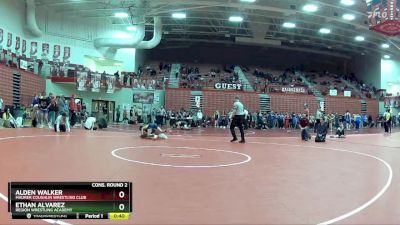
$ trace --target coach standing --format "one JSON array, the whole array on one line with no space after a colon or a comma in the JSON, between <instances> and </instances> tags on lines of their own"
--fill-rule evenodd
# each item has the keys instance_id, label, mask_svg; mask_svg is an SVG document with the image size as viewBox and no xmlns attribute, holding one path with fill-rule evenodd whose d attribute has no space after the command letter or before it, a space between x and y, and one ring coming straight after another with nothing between
<instances>
[{"instance_id":1,"label":"coach standing","mask_svg":"<svg viewBox=\"0 0 400 225\"><path fill-rule=\"evenodd\" d=\"M235 97L235 102L233 106L232 119L232 121L230 127L231 132L233 139L230 141L233 142L238 140L234 129L235 129L236 125L239 128L241 136L241 141L238 143L245 143L244 132L243 128L244 118L244 109L243 105L240 101L239 96Z\"/></svg>"}]
</instances>

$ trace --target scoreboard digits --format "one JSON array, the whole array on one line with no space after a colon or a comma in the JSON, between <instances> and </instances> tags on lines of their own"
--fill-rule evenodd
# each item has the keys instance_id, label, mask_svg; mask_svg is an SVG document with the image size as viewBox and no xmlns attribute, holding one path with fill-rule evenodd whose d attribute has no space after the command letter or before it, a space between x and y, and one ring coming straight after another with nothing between
<instances>
[{"instance_id":1,"label":"scoreboard digits","mask_svg":"<svg viewBox=\"0 0 400 225\"><path fill-rule=\"evenodd\" d=\"M128 220L132 210L132 182L8 182L8 194L9 202L8 209L13 219L99 219L122 220Z\"/></svg>"}]
</instances>

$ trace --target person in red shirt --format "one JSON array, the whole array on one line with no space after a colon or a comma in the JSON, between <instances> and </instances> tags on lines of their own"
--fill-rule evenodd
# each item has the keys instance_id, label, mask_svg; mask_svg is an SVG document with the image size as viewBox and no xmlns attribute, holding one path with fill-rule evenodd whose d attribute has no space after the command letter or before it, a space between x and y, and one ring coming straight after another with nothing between
<instances>
[{"instance_id":1,"label":"person in red shirt","mask_svg":"<svg viewBox=\"0 0 400 225\"><path fill-rule=\"evenodd\" d=\"M308 117L304 114L303 114L300 120L301 136L302 140L307 141L311 139L311 137L310 137L308 129L309 129L309 121Z\"/></svg>"},{"instance_id":2,"label":"person in red shirt","mask_svg":"<svg viewBox=\"0 0 400 225\"><path fill-rule=\"evenodd\" d=\"M289 128L289 123L290 117L288 113L286 113L285 118L284 126L286 130L287 129Z\"/></svg>"},{"instance_id":3,"label":"person in red shirt","mask_svg":"<svg viewBox=\"0 0 400 225\"><path fill-rule=\"evenodd\" d=\"M69 104L70 118L70 126L73 127L76 123L76 119L77 105L75 101L76 94L72 94L70 100Z\"/></svg>"}]
</instances>

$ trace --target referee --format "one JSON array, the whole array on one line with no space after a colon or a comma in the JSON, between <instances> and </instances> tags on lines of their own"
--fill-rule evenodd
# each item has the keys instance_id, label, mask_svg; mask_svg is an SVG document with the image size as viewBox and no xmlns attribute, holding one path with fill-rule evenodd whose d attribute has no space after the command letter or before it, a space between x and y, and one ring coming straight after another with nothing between
<instances>
[{"instance_id":1,"label":"referee","mask_svg":"<svg viewBox=\"0 0 400 225\"><path fill-rule=\"evenodd\" d=\"M244 118L244 109L243 105L240 101L239 97L237 95L235 98L235 102L233 106L232 119L231 125L230 126L230 130L233 138L230 142L234 142L238 140L234 129L235 129L236 125L239 128L241 136L241 141L238 143L245 143L244 132L243 128Z\"/></svg>"}]
</instances>

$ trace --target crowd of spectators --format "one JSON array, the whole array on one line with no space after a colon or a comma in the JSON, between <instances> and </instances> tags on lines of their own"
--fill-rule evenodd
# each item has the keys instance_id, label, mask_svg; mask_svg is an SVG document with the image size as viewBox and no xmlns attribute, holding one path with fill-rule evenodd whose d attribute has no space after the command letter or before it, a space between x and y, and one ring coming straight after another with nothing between
<instances>
[{"instance_id":1,"label":"crowd of spectators","mask_svg":"<svg viewBox=\"0 0 400 225\"><path fill-rule=\"evenodd\" d=\"M70 97L58 96L54 96L51 92L47 95L44 93L39 93L33 97L31 104L28 106L8 107L4 107L5 112L2 117L3 120L1 125L4 127L9 128L30 127L47 128L53 129L55 124L57 123L57 119L64 113L68 116L68 122L72 127L76 124L80 123L85 120L88 116L85 103L81 103L79 99L75 99L75 94Z\"/></svg>"},{"instance_id":2,"label":"crowd of spectators","mask_svg":"<svg viewBox=\"0 0 400 225\"><path fill-rule=\"evenodd\" d=\"M215 83L221 83L240 84L243 82L239 79L239 75L234 71L235 65L224 65L220 67L216 66L212 66L208 65L208 66L201 65L204 68L198 68L201 66L199 65L191 66L184 64L181 67L180 72L176 74L176 78L180 78L180 87L185 88L199 89L206 88L211 87L209 88L214 88Z\"/></svg>"},{"instance_id":3,"label":"crowd of spectators","mask_svg":"<svg viewBox=\"0 0 400 225\"><path fill-rule=\"evenodd\" d=\"M253 70L252 75L254 76L253 83L254 90L264 92L262 93L271 92L280 92L282 91L281 87L285 86L290 87L305 87L304 81L299 77L295 76L295 70L289 68L283 71L278 71L280 72L274 71L267 72L257 68ZM247 71L250 69L246 69L243 71Z\"/></svg>"},{"instance_id":4,"label":"crowd of spectators","mask_svg":"<svg viewBox=\"0 0 400 225\"><path fill-rule=\"evenodd\" d=\"M315 71L306 72L302 72L306 80L303 80L302 77L296 75L294 68L288 68L282 71L275 71L264 69L260 69L256 68L252 70L243 66L242 71L247 72L249 80L252 81L255 90L263 92L281 92L281 87L285 86L296 87L307 87L307 82L311 84L315 88L320 91L322 95L328 95L330 89L336 89L338 93L342 93L345 91L352 91L352 96L358 97L375 98L378 90L371 84L367 84L356 77L354 73L350 73L349 75L340 75L323 71L319 72ZM308 94L313 94L314 90L312 89L308 89ZM347 81L352 86L348 86L343 80ZM358 90L354 90L355 87Z\"/></svg>"},{"instance_id":5,"label":"crowd of spectators","mask_svg":"<svg viewBox=\"0 0 400 225\"><path fill-rule=\"evenodd\" d=\"M91 114L87 110L85 103L83 103L73 95L69 97L61 96L54 96L51 92L47 95L44 93L39 93L33 98L30 106L23 108L22 113L17 113L22 109L8 107L4 107L1 100L0 109L1 126L8 128L16 128L25 126L54 129L60 118L67 117L69 127L81 126ZM115 111L116 115L115 123L123 122L127 124L144 124L152 122L156 123L161 126L166 126L181 129L190 129L193 127L206 127L227 128L231 122L231 111L227 110L218 110L212 115L205 115L201 109L193 109L189 110L181 109L176 111L167 109L154 107L144 110L133 106L129 109L118 106ZM310 129L316 128L316 124L321 120L326 121L331 129L337 129L342 123L347 130L353 129L356 131L363 128L384 127L384 116L380 115L373 119L370 115L353 113L347 111L342 114L338 113L325 114L317 113L308 116ZM300 121L303 114L284 112L251 112L245 109L245 129L251 128L256 129L282 129L293 130L300 129ZM400 113L398 114L392 114L390 122L392 127L400 127Z\"/></svg>"}]
</instances>

